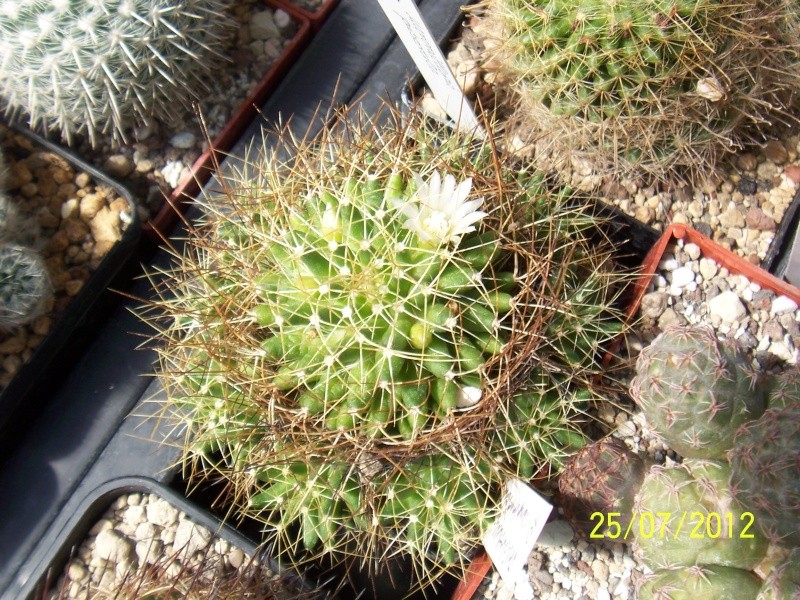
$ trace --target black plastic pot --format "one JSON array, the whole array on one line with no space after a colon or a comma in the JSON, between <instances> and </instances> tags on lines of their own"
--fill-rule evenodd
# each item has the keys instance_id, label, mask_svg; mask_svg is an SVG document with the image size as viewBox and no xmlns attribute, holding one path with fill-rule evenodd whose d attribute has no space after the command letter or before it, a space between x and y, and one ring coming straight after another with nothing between
<instances>
[{"instance_id":1,"label":"black plastic pot","mask_svg":"<svg viewBox=\"0 0 800 600\"><path fill-rule=\"evenodd\" d=\"M31 559L36 562L32 569L31 587L35 588L32 596L40 598L57 584L59 578L72 554L87 536L92 527L111 505L113 501L121 496L134 493L153 494L166 501L173 507L186 514L191 521L205 528L215 536L242 550L249 557L256 557L274 573L280 575L292 588L311 595L314 590L307 580L284 568L265 554L250 540L206 510L196 505L163 484L148 478L138 477L126 477L107 482L94 490L85 497L79 508L49 552L43 552Z\"/></svg>"},{"instance_id":2,"label":"black plastic pot","mask_svg":"<svg viewBox=\"0 0 800 600\"><path fill-rule=\"evenodd\" d=\"M102 318L103 308L102 299L110 285L136 254L140 231L135 201L127 189L65 148L47 140L23 127L12 124L12 129L28 138L41 149L58 155L71 164L76 171L89 173L95 182L108 185L129 204L131 221L126 227L120 240L115 244L92 274L90 278L73 299L29 360L20 369L9 384L0 394L0 456L16 441L28 416L46 399L47 390L45 385L69 368L74 358L73 352Z\"/></svg>"}]
</instances>

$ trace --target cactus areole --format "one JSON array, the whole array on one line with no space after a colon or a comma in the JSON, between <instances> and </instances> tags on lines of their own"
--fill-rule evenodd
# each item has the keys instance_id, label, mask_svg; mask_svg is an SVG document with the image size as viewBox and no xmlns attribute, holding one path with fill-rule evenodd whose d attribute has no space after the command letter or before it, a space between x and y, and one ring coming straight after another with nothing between
<instances>
[{"instance_id":1,"label":"cactus areole","mask_svg":"<svg viewBox=\"0 0 800 600\"><path fill-rule=\"evenodd\" d=\"M585 441L579 422L591 395L587 388L600 370L598 349L621 330L614 300L622 276L609 269L609 251L587 237L596 220L583 209L570 208L567 195L547 192L536 174L506 166L487 141L434 130L414 112L407 120L390 110L389 126L345 119L310 142L290 143L293 159L282 162L269 150L224 180L225 195L204 199L206 216L163 284L161 300L156 303L161 376L169 397L167 404L188 427L186 463L201 474L220 473L231 483L241 511L262 521L278 552L357 556L374 566L395 552L412 555L419 583L430 581L433 573L463 566L495 511L496 494L507 477L554 470Z\"/></svg>"}]
</instances>

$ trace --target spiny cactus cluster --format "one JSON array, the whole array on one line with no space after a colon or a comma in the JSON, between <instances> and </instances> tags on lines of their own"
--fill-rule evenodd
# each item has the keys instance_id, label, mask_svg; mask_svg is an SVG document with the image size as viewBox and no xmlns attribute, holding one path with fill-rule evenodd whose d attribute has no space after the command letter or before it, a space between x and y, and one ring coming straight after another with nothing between
<instances>
[{"instance_id":1,"label":"spiny cactus cluster","mask_svg":"<svg viewBox=\"0 0 800 600\"><path fill-rule=\"evenodd\" d=\"M8 243L0 245L0 329L12 328L28 322L42 314L52 293L52 288L44 260L38 253L27 247Z\"/></svg>"},{"instance_id":2,"label":"spiny cactus cluster","mask_svg":"<svg viewBox=\"0 0 800 600\"><path fill-rule=\"evenodd\" d=\"M586 159L601 173L613 168L615 174L649 172L657 177L676 174L682 168L701 175L721 155L756 137L754 126L788 110L797 83L798 31L787 22L796 23L797 3L783 2L696 0L487 0L480 4L497 38L490 41L486 61L516 93L519 119L537 133L539 153L555 152L561 160Z\"/></svg>"},{"instance_id":3,"label":"spiny cactus cluster","mask_svg":"<svg viewBox=\"0 0 800 600\"><path fill-rule=\"evenodd\" d=\"M781 406L770 407L761 417L742 426L736 434L734 446L729 455L732 468L731 484L738 499L751 507L760 528L772 542L800 548L800 458L800 396L795 396L793 401ZM797 373L792 377L797 382Z\"/></svg>"},{"instance_id":4,"label":"spiny cactus cluster","mask_svg":"<svg viewBox=\"0 0 800 600\"><path fill-rule=\"evenodd\" d=\"M747 512L746 505L735 502L729 485L731 468L727 462L694 459L672 468L652 467L646 476L635 498L634 511L649 523L649 516L653 516L654 534L636 535L635 551L638 557L653 568L673 568L677 566L715 565L751 570L764 558L768 546L766 538L757 531L756 526L749 517L742 518L742 513Z\"/></svg>"},{"instance_id":5,"label":"spiny cactus cluster","mask_svg":"<svg viewBox=\"0 0 800 600\"><path fill-rule=\"evenodd\" d=\"M169 395L165 408L187 425L186 465L197 477L224 477L241 512L260 520L279 553L301 561L304 549L339 560L355 556L374 569L396 553L411 555L420 586L444 570L462 568L495 512L503 482L510 476L546 475L585 442L580 423L594 395L589 390L600 368L598 350L621 330L615 299L625 275L611 268L609 246L591 237L597 218L544 187L537 175L504 162L487 139L436 129L414 111L405 119L391 109L372 120L344 113L314 139L300 142L283 131L280 148L266 150L223 178L224 195L204 199L206 216L163 281L162 299L154 304L161 378Z\"/></svg>"},{"instance_id":6,"label":"spiny cactus cluster","mask_svg":"<svg viewBox=\"0 0 800 600\"><path fill-rule=\"evenodd\" d=\"M6 193L7 168L2 152L0 152L0 329L8 329L27 323L43 313L52 294L52 287L45 262L36 250L23 244L37 237L34 223L22 218L15 204Z\"/></svg>"},{"instance_id":7,"label":"spiny cactus cluster","mask_svg":"<svg viewBox=\"0 0 800 600\"><path fill-rule=\"evenodd\" d=\"M607 514L618 513L617 521L625 531L632 525L634 498L641 485L647 470L647 464L639 455L630 451L621 440L610 437L585 445L568 461L558 480L559 492L559 502L567 517L580 532L586 535L605 535L608 529L604 526L598 528L597 513L603 514L603 524Z\"/></svg>"},{"instance_id":8,"label":"spiny cactus cluster","mask_svg":"<svg viewBox=\"0 0 800 600\"><path fill-rule=\"evenodd\" d=\"M95 146L102 135L124 140L126 128L172 114L174 105L197 97L204 88L203 77L209 74L218 60L219 49L231 28L232 21L225 11L231 3L227 0L182 0L176 3L165 0L95 0L84 2L64 0L6 0L0 6L0 99L7 113L24 115L33 128L58 129L64 139L71 142L77 135L86 135Z\"/></svg>"},{"instance_id":9,"label":"spiny cactus cluster","mask_svg":"<svg viewBox=\"0 0 800 600\"><path fill-rule=\"evenodd\" d=\"M749 420L759 417L766 408L766 395L764 386L759 385L759 376L746 357L736 345L719 342L711 328L697 327L673 326L663 332L641 352L636 364L636 376L630 384L630 395L647 416L648 421L664 438L670 447L683 456L693 458L724 458L725 454L733 445L733 438L739 426Z\"/></svg>"},{"instance_id":10,"label":"spiny cactus cluster","mask_svg":"<svg viewBox=\"0 0 800 600\"><path fill-rule=\"evenodd\" d=\"M638 589L638 600L716 600L722 598L755 599L761 587L761 580L753 573L740 569L715 565L696 565L672 570L659 570Z\"/></svg>"}]
</instances>

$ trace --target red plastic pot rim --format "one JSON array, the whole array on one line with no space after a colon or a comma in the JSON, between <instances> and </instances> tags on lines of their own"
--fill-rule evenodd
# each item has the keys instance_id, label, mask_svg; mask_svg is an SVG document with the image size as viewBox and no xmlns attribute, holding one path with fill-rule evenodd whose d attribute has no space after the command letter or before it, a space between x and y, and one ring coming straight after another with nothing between
<instances>
[{"instance_id":1,"label":"red plastic pot rim","mask_svg":"<svg viewBox=\"0 0 800 600\"><path fill-rule=\"evenodd\" d=\"M647 254L643 263L642 271L636 282L632 300L627 312L628 320L633 319L652 280L667 248L674 240L681 239L688 243L694 243L700 248L703 256L713 260L733 274L742 275L763 288L788 297L800 304L800 289L782 280L731 251L724 248L710 238L685 224L671 224Z\"/></svg>"},{"instance_id":2,"label":"red plastic pot rim","mask_svg":"<svg viewBox=\"0 0 800 600\"><path fill-rule=\"evenodd\" d=\"M196 159L189 172L169 195L160 210L143 227L144 234L153 241L157 243L161 242L178 220L178 216L184 212L193 198L199 193L202 187L212 176L216 165L235 144L250 124L257 116L261 107L306 46L311 37L311 23L306 17L286 11L296 23L298 30L286 48L262 78L253 92L235 111L223 129L204 152ZM262 0L270 8L286 10L281 0Z\"/></svg>"}]
</instances>

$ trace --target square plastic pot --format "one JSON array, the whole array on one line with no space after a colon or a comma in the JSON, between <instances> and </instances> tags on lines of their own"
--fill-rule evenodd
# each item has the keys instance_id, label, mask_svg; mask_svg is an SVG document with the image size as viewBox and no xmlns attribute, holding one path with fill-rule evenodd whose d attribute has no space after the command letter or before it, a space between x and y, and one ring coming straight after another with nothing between
<instances>
[{"instance_id":1,"label":"square plastic pot","mask_svg":"<svg viewBox=\"0 0 800 600\"><path fill-rule=\"evenodd\" d=\"M89 535L90 531L117 499L130 494L154 495L163 500L178 512L185 514L185 518L208 531L213 537L224 541L243 552L246 561L255 558L304 597L319 598L323 596L313 593L318 587L297 574L284 568L258 548L253 542L207 511L160 483L144 477L127 477L109 481L94 490L84 498L78 510L59 534L54 544L45 549L40 548L29 560L32 565L29 592L35 598L45 597L48 591L56 588L60 577L75 551ZM174 553L180 553L183 549L175 547Z\"/></svg>"},{"instance_id":2,"label":"square plastic pot","mask_svg":"<svg viewBox=\"0 0 800 600\"><path fill-rule=\"evenodd\" d=\"M122 237L108 252L83 286L70 302L27 362L22 365L9 384L0 393L0 453L11 446L21 432L25 418L46 400L46 394L41 392L52 378L66 369L72 362L74 355L73 348L90 333L91 326L97 324L103 313L101 300L111 295L106 289L131 262L137 253L141 230L134 199L126 188L60 145L49 141L21 126L12 126L13 130L27 137L34 145L42 150L56 154L71 164L75 171L88 173L94 182L104 184L112 188L117 196L126 200L130 208L129 212L131 219L122 233Z\"/></svg>"}]
</instances>

